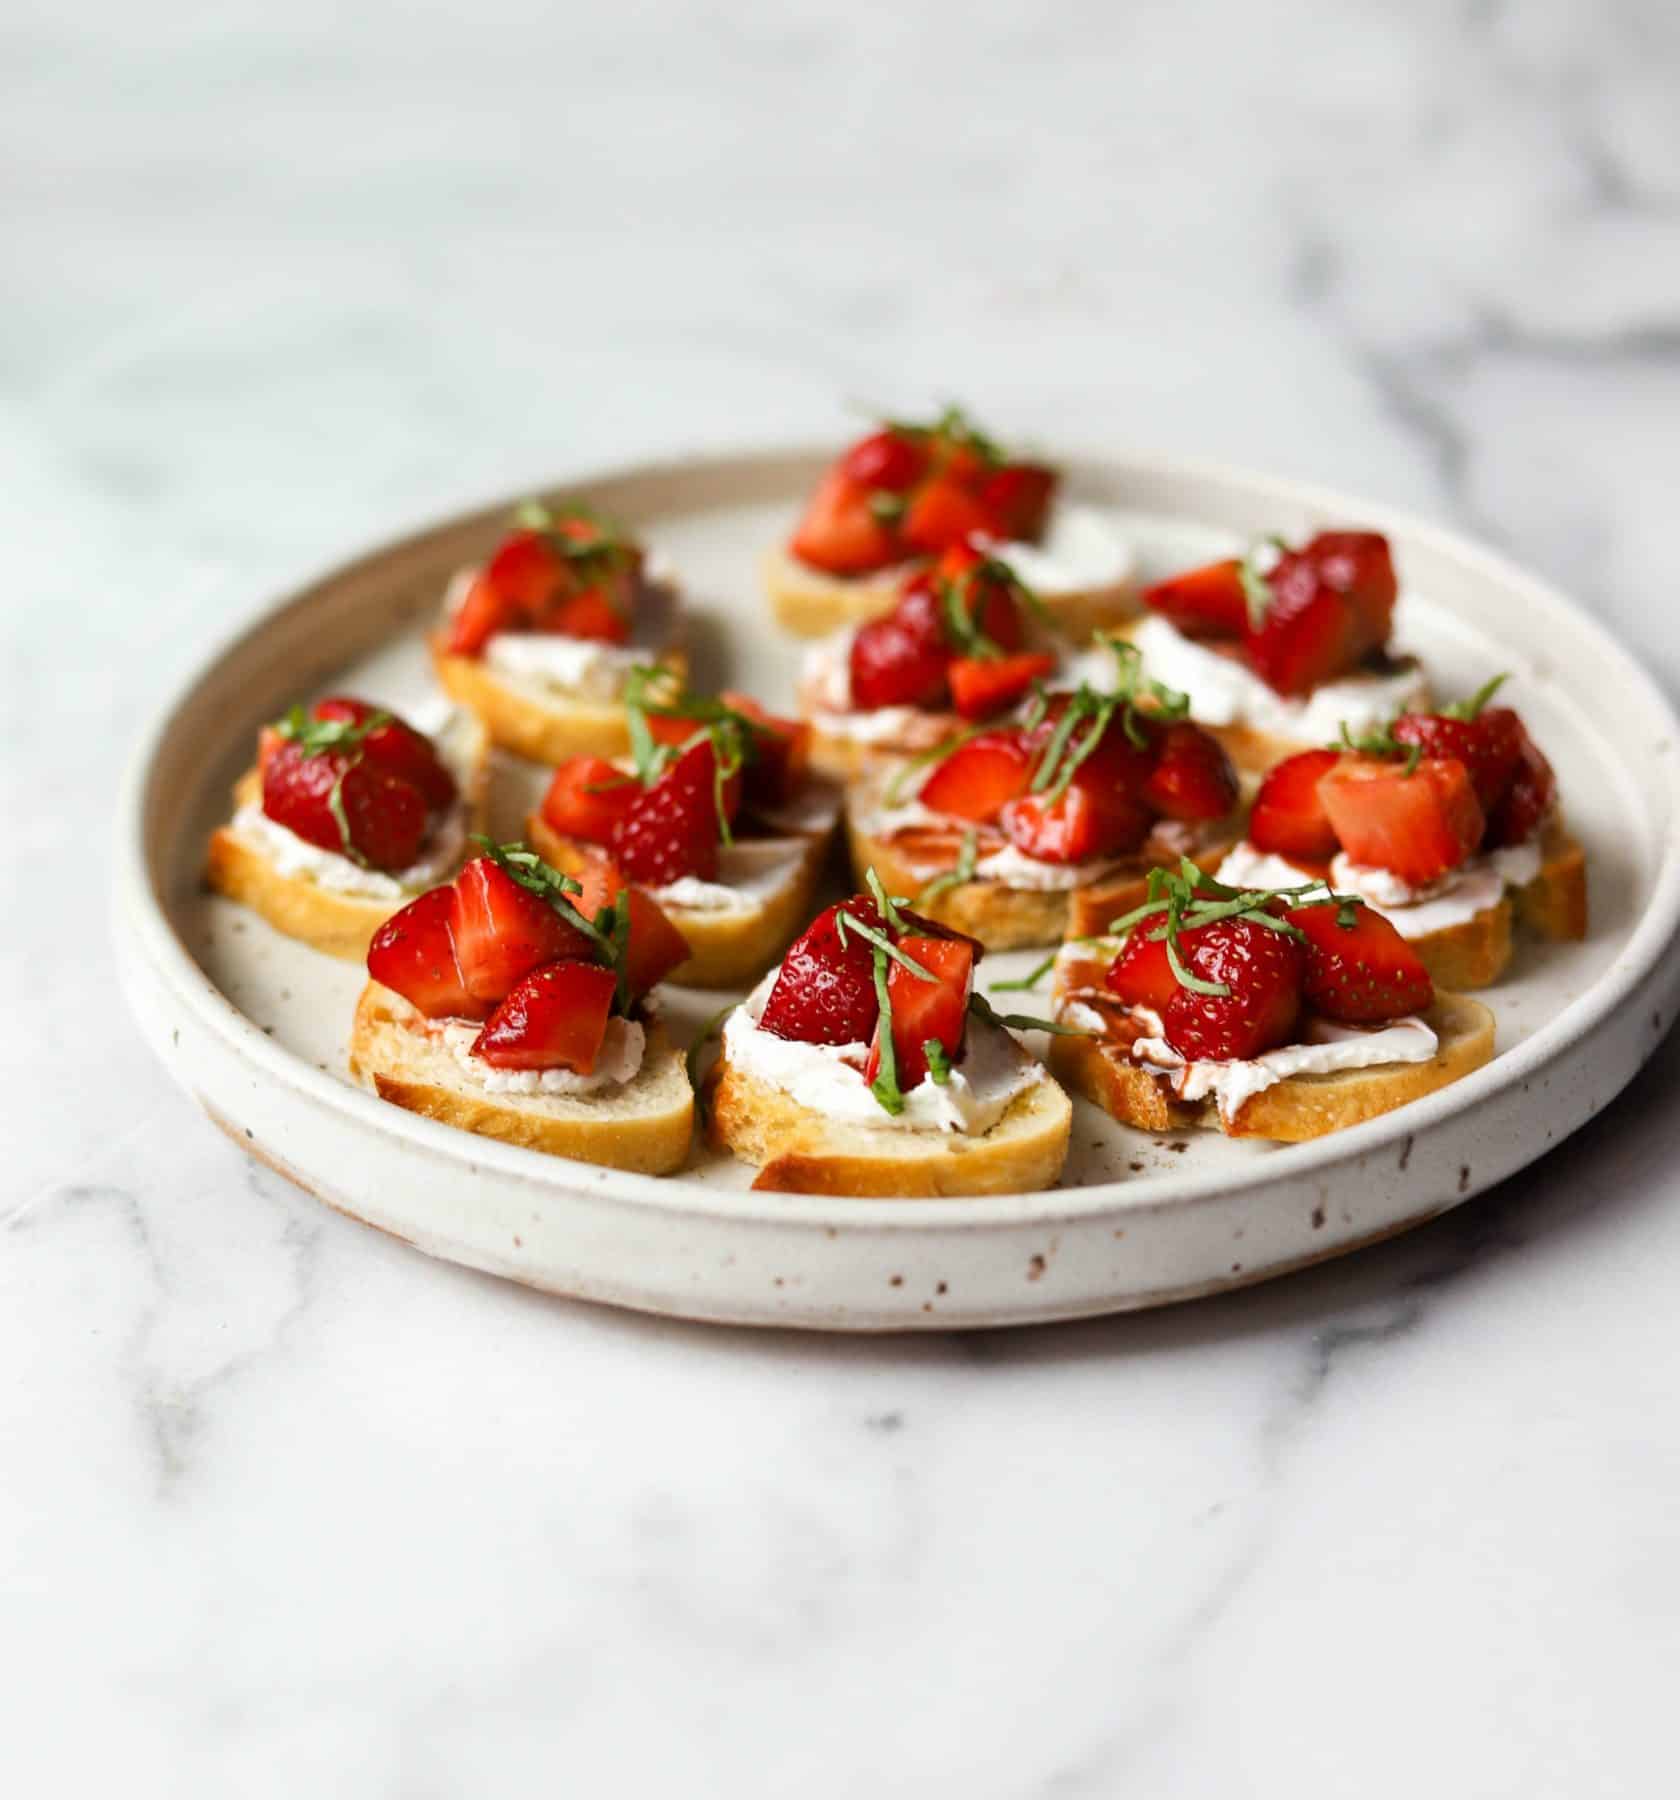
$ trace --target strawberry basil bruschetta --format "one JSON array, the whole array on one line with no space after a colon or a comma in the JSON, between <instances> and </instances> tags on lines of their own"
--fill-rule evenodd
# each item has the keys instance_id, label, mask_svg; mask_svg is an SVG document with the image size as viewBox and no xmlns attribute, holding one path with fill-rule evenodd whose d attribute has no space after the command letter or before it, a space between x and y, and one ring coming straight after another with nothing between
<instances>
[{"instance_id":1,"label":"strawberry basil bruschetta","mask_svg":"<svg viewBox=\"0 0 1680 1800\"><path fill-rule=\"evenodd\" d=\"M895 889L912 894L923 911L998 950L1049 943L1100 927L1139 898L1149 870L1193 853L1211 868L1242 834L1238 776L1221 745L1187 717L1184 697L1138 677L1136 653L1129 653L1116 691L1089 688L1037 697L1020 721L975 732L939 752L859 783L847 798L851 849L856 869L874 866Z\"/></svg>"},{"instance_id":2,"label":"strawberry basil bruschetta","mask_svg":"<svg viewBox=\"0 0 1680 1800\"><path fill-rule=\"evenodd\" d=\"M1260 785L1245 842L1233 849L1221 872L1225 879L1276 886L1318 876L1383 913L1442 985L1463 990L1497 982L1511 958L1513 914L1545 939L1580 940L1587 931L1585 853L1561 823L1554 772L1513 709L1487 705L1502 676L1468 702L1435 713L1405 713L1382 731L1337 748L1303 752L1277 765Z\"/></svg>"},{"instance_id":3,"label":"strawberry basil bruschetta","mask_svg":"<svg viewBox=\"0 0 1680 1800\"><path fill-rule=\"evenodd\" d=\"M1271 538L1241 559L1231 558L1184 573L1144 590L1145 616L1129 632L1153 675L1188 694L1193 714L1223 740L1240 766L1262 772L1287 755L1330 739L1345 720L1358 732L1375 728L1403 708L1429 704L1427 679L1415 660L1391 653L1390 638L1398 585L1388 541L1377 532L1321 532L1294 550Z\"/></svg>"},{"instance_id":4,"label":"strawberry basil bruschetta","mask_svg":"<svg viewBox=\"0 0 1680 1800\"><path fill-rule=\"evenodd\" d=\"M482 567L460 571L446 594L444 621L429 642L441 686L482 719L495 744L534 761L553 763L585 749L617 754L629 743L621 696L632 667L658 660L680 678L686 662L675 644L676 594L635 542L576 501L522 508L517 528L505 537Z\"/></svg>"},{"instance_id":5,"label":"strawberry basil bruschetta","mask_svg":"<svg viewBox=\"0 0 1680 1800\"><path fill-rule=\"evenodd\" d=\"M809 726L772 715L742 695L665 697L653 670L639 670L625 691L632 755L615 762L593 754L570 758L556 770L541 805L526 824L529 839L551 863L575 875L604 862L611 883L633 882L646 888L683 933L691 953L671 977L689 986L731 986L754 979L781 953L810 910L822 864L839 821L840 790L809 775Z\"/></svg>"},{"instance_id":6,"label":"strawberry basil bruschetta","mask_svg":"<svg viewBox=\"0 0 1680 1800\"><path fill-rule=\"evenodd\" d=\"M950 741L968 724L1011 711L1059 667L1058 641L1041 622L1042 605L1003 559L966 542L944 551L931 568L912 569L901 580L894 608L883 618L835 634L806 652L799 692L801 709L813 729L812 758L816 768L847 778L892 755L915 755Z\"/></svg>"},{"instance_id":7,"label":"strawberry basil bruschetta","mask_svg":"<svg viewBox=\"0 0 1680 1800\"><path fill-rule=\"evenodd\" d=\"M1150 1131L1202 1125L1236 1136L1299 1142L1350 1126L1447 1085L1492 1059L1494 1018L1479 1002L1437 990L1422 962L1388 922L1358 899L1313 889L1241 889L1215 881L1187 862L1178 873L1153 877L1151 899L1113 924L1113 939L1069 946L1057 960L1055 1018L1088 1034L1053 1038L1050 1064L1071 1086L1126 1124Z\"/></svg>"},{"instance_id":8,"label":"strawberry basil bruschetta","mask_svg":"<svg viewBox=\"0 0 1680 1800\"><path fill-rule=\"evenodd\" d=\"M207 879L215 890L254 909L276 929L329 954L352 959L363 955L375 930L405 900L458 868L470 834L481 826L488 745L483 729L468 713L454 713L428 736L390 710L350 696L334 696L306 708L298 705L259 733L257 764L234 786L235 816L209 839Z\"/></svg>"},{"instance_id":9,"label":"strawberry basil bruschetta","mask_svg":"<svg viewBox=\"0 0 1680 1800\"><path fill-rule=\"evenodd\" d=\"M893 608L904 571L978 536L1012 561L1069 636L1080 639L1135 610L1132 551L1096 512L1058 502L1055 470L1011 456L952 407L930 424L889 422L845 451L819 482L789 543L771 554L766 565L767 588L780 623L801 635L823 635L882 615Z\"/></svg>"},{"instance_id":10,"label":"strawberry basil bruschetta","mask_svg":"<svg viewBox=\"0 0 1680 1800\"><path fill-rule=\"evenodd\" d=\"M1000 1019L972 986L981 946L903 907L872 879L869 890L822 912L723 1027L721 1055L711 1074L710 1130L715 1140L760 1169L755 1188L854 1195L900 1196L1026 1192L1054 1185L1067 1158L1071 1104L1040 1062L1018 1043L1007 1026L1043 1022Z\"/></svg>"},{"instance_id":11,"label":"strawberry basil bruschetta","mask_svg":"<svg viewBox=\"0 0 1680 1800\"><path fill-rule=\"evenodd\" d=\"M369 982L356 1005L348 1055L352 1074L392 1104L472 1132L529 1148L644 1173L669 1174L687 1158L694 1102L683 1057L670 1045L646 995L688 952L680 934L649 897L627 888L610 899L562 876L521 845L489 846L484 854L467 863L453 883L428 890L380 927L367 953Z\"/></svg>"}]
</instances>

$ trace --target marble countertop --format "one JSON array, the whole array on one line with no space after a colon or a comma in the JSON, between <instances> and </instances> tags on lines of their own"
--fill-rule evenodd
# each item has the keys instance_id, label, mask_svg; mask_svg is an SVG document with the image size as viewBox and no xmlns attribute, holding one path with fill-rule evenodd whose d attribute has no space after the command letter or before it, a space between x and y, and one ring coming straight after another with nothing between
<instances>
[{"instance_id":1,"label":"marble countertop","mask_svg":"<svg viewBox=\"0 0 1680 1800\"><path fill-rule=\"evenodd\" d=\"M849 399L903 406L957 394L1006 431L1209 455L1333 482L1468 528L1568 586L1680 685L1671 553L1680 386L1680 31L1670 4L1188 0L1172 7L597 9L226 5L11 9L0 24L0 142L7 254L0 261L0 521L11 558L0 769L14 841L0 955L19 1028L0 1039L6 1150L0 1252L0 1691L8 1770L31 1793L424 1797L502 1793L1102 1795L1650 1795L1668 1784L1668 1700L1680 1654L1680 1412L1675 1405L1680 1049L1674 1038L1599 1121L1523 1177L1402 1242L1270 1287L1150 1316L1013 1334L862 1343L688 1328L547 1300L429 1261L329 1213L226 1144L144 1050L113 987L100 852L123 748L207 634L344 552L441 511L601 461L687 447L836 435Z\"/></svg>"}]
</instances>

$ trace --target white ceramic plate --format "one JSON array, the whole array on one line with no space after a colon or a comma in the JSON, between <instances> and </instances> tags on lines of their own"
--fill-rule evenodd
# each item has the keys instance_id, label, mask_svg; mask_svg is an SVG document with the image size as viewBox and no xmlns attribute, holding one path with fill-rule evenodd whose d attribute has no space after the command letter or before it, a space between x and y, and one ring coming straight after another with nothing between
<instances>
[{"instance_id":1,"label":"white ceramic plate","mask_svg":"<svg viewBox=\"0 0 1680 1800\"><path fill-rule=\"evenodd\" d=\"M421 713L435 697L419 642L450 572L485 552L508 516L503 505L375 552L268 611L211 656L165 711L133 761L120 813L115 915L124 978L139 1021L172 1070L238 1142L337 1208L444 1257L560 1293L697 1318L846 1330L995 1325L1142 1307L1257 1280L1408 1228L1507 1176L1583 1123L1630 1079L1671 1018L1679 980L1680 854L1674 832L1680 738L1671 708L1628 655L1566 599L1484 551L1378 507L1274 479L1140 457L1073 463L1070 492L1110 513L1154 575L1271 530L1294 535L1330 521L1378 526L1394 538L1404 587L1397 635L1426 658L1442 693L1466 692L1499 668L1515 672L1508 690L1557 766L1569 820L1590 851L1592 934L1583 946L1522 946L1512 978L1490 995L1501 1029L1497 1059L1458 1085L1356 1129L1305 1146L1262 1146L1204 1133L1150 1139L1077 1101L1073 1148L1062 1187L1044 1195L876 1202L751 1193L745 1168L700 1149L684 1175L662 1181L539 1156L414 1117L348 1085L344 1040L361 969L314 955L201 887L203 845L264 719L329 684ZM675 559L689 593L698 677L788 701L800 647L771 627L757 576L760 553L782 537L825 457L772 453L641 468L571 484ZM507 762L498 770L499 829L515 836L534 772ZM719 996L675 992L668 1008L682 1035L717 1008ZM1024 967L1019 956L986 961L993 980Z\"/></svg>"}]
</instances>

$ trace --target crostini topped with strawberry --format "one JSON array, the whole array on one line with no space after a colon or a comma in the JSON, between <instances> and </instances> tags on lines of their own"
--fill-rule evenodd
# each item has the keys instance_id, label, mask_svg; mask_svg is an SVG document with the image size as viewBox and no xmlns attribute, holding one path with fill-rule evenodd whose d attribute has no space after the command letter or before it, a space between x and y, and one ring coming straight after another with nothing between
<instances>
[{"instance_id":1,"label":"crostini topped with strawberry","mask_svg":"<svg viewBox=\"0 0 1680 1800\"><path fill-rule=\"evenodd\" d=\"M1055 1006L1057 1021L1084 1028L1087 1038L1052 1047L1052 1065L1123 1121L1156 1130L1188 1122L1214 1125L1231 1135L1301 1139L1386 1111L1486 1061L1492 1052L1492 1018L1474 1002L1438 995L1429 971L1391 924L1362 901L1311 882L1288 888L1243 887L1215 880L1186 859L1177 870L1153 872L1146 901L1112 923L1105 938L1071 944L1056 959Z\"/></svg>"},{"instance_id":2,"label":"crostini topped with strawberry","mask_svg":"<svg viewBox=\"0 0 1680 1800\"><path fill-rule=\"evenodd\" d=\"M1085 636L1094 625L1131 609L1132 552L1092 509L1059 505L1057 471L1009 453L955 406L928 423L889 421L847 449L822 476L786 548L773 557L767 574L781 622L804 634L819 633L880 614L891 606L904 571L926 564L956 546L976 540L1031 565L1029 574L1054 610L1064 608Z\"/></svg>"},{"instance_id":3,"label":"crostini topped with strawberry","mask_svg":"<svg viewBox=\"0 0 1680 1800\"><path fill-rule=\"evenodd\" d=\"M779 953L808 909L826 847L839 821L839 790L811 774L809 724L773 715L748 696L686 694L658 670L634 670L625 691L631 751L624 759L576 756L559 765L527 830L531 840L554 864L575 873L591 862L608 862L621 880L641 884L668 910L690 940L694 953L675 978L694 985L724 985L756 975Z\"/></svg>"},{"instance_id":4,"label":"crostini topped with strawberry","mask_svg":"<svg viewBox=\"0 0 1680 1800\"><path fill-rule=\"evenodd\" d=\"M547 761L574 740L598 739L605 709L616 705L632 668L669 652L675 630L675 593L667 572L628 535L577 500L521 507L516 524L482 566L460 570L446 594L443 626L430 639L434 662L444 687L483 717L498 745Z\"/></svg>"},{"instance_id":5,"label":"crostini topped with strawberry","mask_svg":"<svg viewBox=\"0 0 1680 1800\"><path fill-rule=\"evenodd\" d=\"M997 949L1054 940L1072 919L1082 929L1092 906L1115 910L1115 883L1137 882L1149 868L1193 851L1213 860L1238 836L1239 779L1223 747L1188 717L1185 697L1141 676L1135 651L1122 645L1117 687L1037 695L1017 721L983 727L854 791L849 810L855 861L887 868L886 877Z\"/></svg>"},{"instance_id":6,"label":"crostini topped with strawberry","mask_svg":"<svg viewBox=\"0 0 1680 1800\"><path fill-rule=\"evenodd\" d=\"M1326 741L1344 720L1360 731L1372 729L1403 708L1428 703L1428 682L1415 660L1393 654L1390 643L1398 585L1388 539L1375 532L1322 531L1293 549L1277 538L1266 539L1242 558L1229 558L1181 573L1144 590L1145 617L1130 632L1152 673L1189 694L1195 717L1221 733L1242 765L1261 769L1291 749Z\"/></svg>"},{"instance_id":7,"label":"crostini topped with strawberry","mask_svg":"<svg viewBox=\"0 0 1680 1800\"><path fill-rule=\"evenodd\" d=\"M1514 709L1488 705L1505 678L1499 675L1468 700L1433 713L1404 713L1377 732L1288 758L1266 776L1256 797L1245 842L1234 849L1221 871L1227 879L1286 883L1314 875L1363 899L1388 918L1448 986L1477 988L1497 979L1510 957L1513 909L1547 937L1579 938L1586 932L1585 856L1561 826L1555 773Z\"/></svg>"},{"instance_id":8,"label":"crostini topped with strawberry","mask_svg":"<svg viewBox=\"0 0 1680 1800\"><path fill-rule=\"evenodd\" d=\"M982 947L893 899L871 871L866 891L821 912L774 969L726 1020L712 1090L713 1135L765 1170L757 1185L834 1192L994 1191L1047 1185L1059 1171L1067 1148L1068 1107L1041 1065L1011 1034L1010 1024L1051 1029L1050 1022L999 1017L973 983ZM952 1159L938 1144L963 1139L964 1156Z\"/></svg>"}]
</instances>

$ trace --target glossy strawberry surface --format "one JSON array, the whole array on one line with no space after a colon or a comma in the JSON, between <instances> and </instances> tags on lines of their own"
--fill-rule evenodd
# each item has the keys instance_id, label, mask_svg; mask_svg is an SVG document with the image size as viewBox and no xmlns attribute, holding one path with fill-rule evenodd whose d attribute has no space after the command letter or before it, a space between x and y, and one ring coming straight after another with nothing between
<instances>
[{"instance_id":1,"label":"glossy strawberry surface","mask_svg":"<svg viewBox=\"0 0 1680 1800\"><path fill-rule=\"evenodd\" d=\"M974 958L972 947L965 939L899 934L896 946L934 979L926 980L894 960L887 975L897 1079L900 1088L907 1091L921 1082L928 1073L927 1043L936 1041L952 1065L962 1057ZM873 1081L880 1068L883 1021L879 1019L864 1079Z\"/></svg>"},{"instance_id":2,"label":"glossy strawberry surface","mask_svg":"<svg viewBox=\"0 0 1680 1800\"><path fill-rule=\"evenodd\" d=\"M1179 953L1191 973L1205 981L1223 984L1231 990L1225 995L1206 995L1181 985L1160 1011L1167 1043L1188 1060L1248 1060L1289 1041L1300 1013L1304 956L1295 938L1239 917L1184 930L1179 937Z\"/></svg>"},{"instance_id":3,"label":"glossy strawberry surface","mask_svg":"<svg viewBox=\"0 0 1680 1800\"><path fill-rule=\"evenodd\" d=\"M1322 778L1342 760L1339 750L1323 749L1302 752L1275 765L1261 783L1249 818L1248 837L1257 849L1280 856L1314 862L1329 862L1339 847L1336 833L1317 790Z\"/></svg>"},{"instance_id":4,"label":"glossy strawberry surface","mask_svg":"<svg viewBox=\"0 0 1680 1800\"><path fill-rule=\"evenodd\" d=\"M869 1043L879 1014L872 947L855 933L842 942L836 916L841 910L878 931L883 925L874 902L866 896L856 896L820 913L785 955L760 1019L761 1029L788 1039L819 1044Z\"/></svg>"},{"instance_id":5,"label":"glossy strawberry surface","mask_svg":"<svg viewBox=\"0 0 1680 1800\"><path fill-rule=\"evenodd\" d=\"M543 819L561 834L594 843L610 844L618 824L627 816L641 788L634 778L603 758L585 755L568 759L556 768L541 803Z\"/></svg>"},{"instance_id":6,"label":"glossy strawberry surface","mask_svg":"<svg viewBox=\"0 0 1680 1800\"><path fill-rule=\"evenodd\" d=\"M261 779L263 813L318 848L353 857L373 869L389 872L400 871L416 862L428 827L428 805L421 791L409 781L393 775L356 750L309 753L297 742L281 741L263 757Z\"/></svg>"},{"instance_id":7,"label":"glossy strawberry surface","mask_svg":"<svg viewBox=\"0 0 1680 1800\"><path fill-rule=\"evenodd\" d=\"M373 935L366 961L371 977L401 995L428 1017L483 1018L491 1005L468 992L457 962L452 935L454 897L452 885L446 884L427 891L387 919Z\"/></svg>"},{"instance_id":8,"label":"glossy strawberry surface","mask_svg":"<svg viewBox=\"0 0 1680 1800\"><path fill-rule=\"evenodd\" d=\"M616 986L613 970L587 961L563 960L542 964L521 979L494 1009L473 1045L473 1054L491 1066L508 1071L562 1069L584 1076L592 1073L605 1035Z\"/></svg>"},{"instance_id":9,"label":"glossy strawberry surface","mask_svg":"<svg viewBox=\"0 0 1680 1800\"><path fill-rule=\"evenodd\" d=\"M1361 903L1350 903L1295 907L1286 916L1305 936L1303 991L1308 1006L1327 1017L1351 1024L1374 1024L1427 1010L1434 1000L1433 982L1421 961L1387 918Z\"/></svg>"},{"instance_id":10,"label":"glossy strawberry surface","mask_svg":"<svg viewBox=\"0 0 1680 1800\"><path fill-rule=\"evenodd\" d=\"M1410 773L1400 761L1347 754L1321 780L1317 790L1343 851L1355 864L1389 870L1414 887L1428 885L1462 864L1479 847L1484 831L1484 816L1466 767L1459 760L1424 757Z\"/></svg>"},{"instance_id":11,"label":"glossy strawberry surface","mask_svg":"<svg viewBox=\"0 0 1680 1800\"><path fill-rule=\"evenodd\" d=\"M455 879L451 932L464 987L475 999L499 1003L530 970L550 961L591 957L591 941L544 898L522 886L488 855L469 861Z\"/></svg>"}]
</instances>

